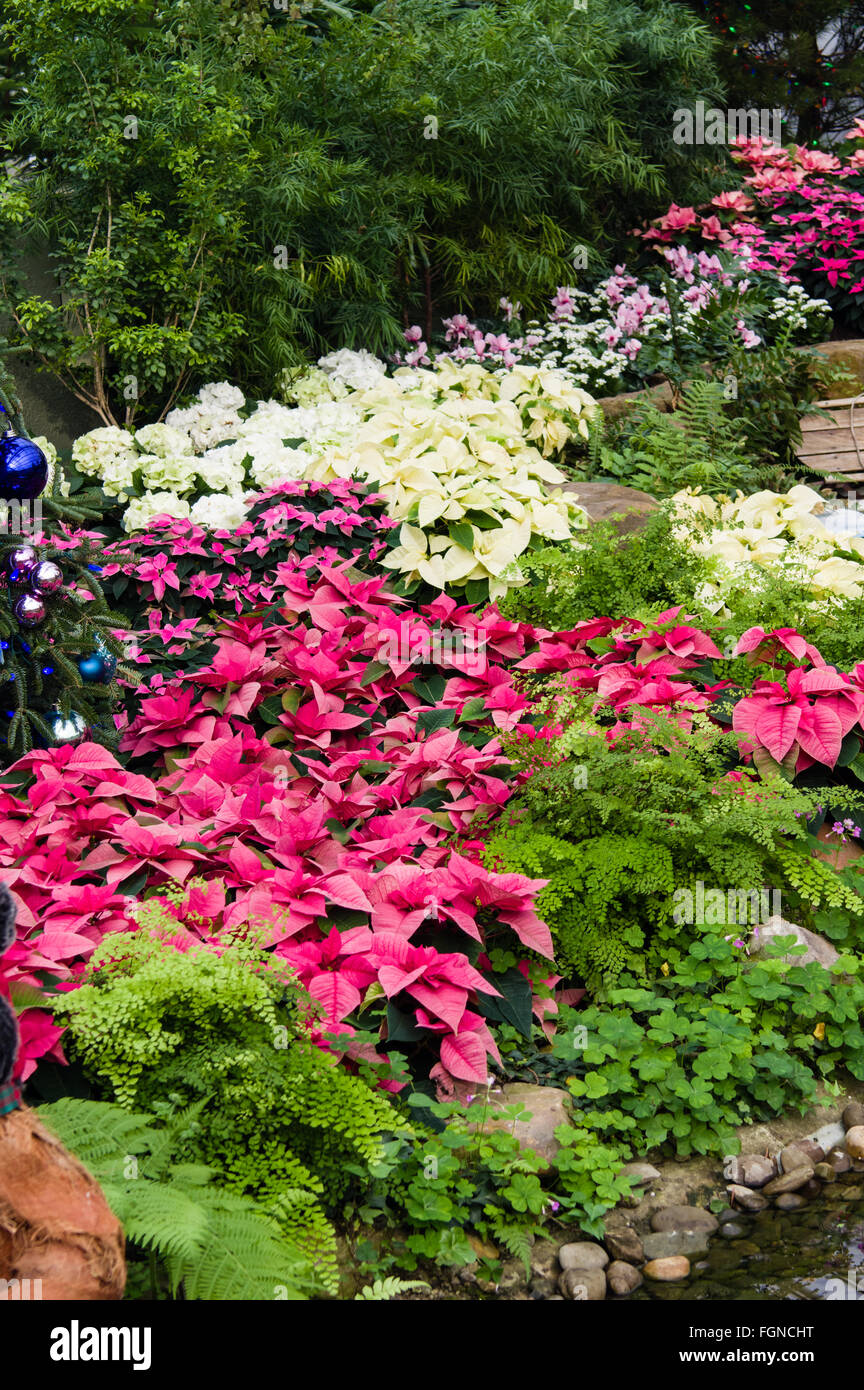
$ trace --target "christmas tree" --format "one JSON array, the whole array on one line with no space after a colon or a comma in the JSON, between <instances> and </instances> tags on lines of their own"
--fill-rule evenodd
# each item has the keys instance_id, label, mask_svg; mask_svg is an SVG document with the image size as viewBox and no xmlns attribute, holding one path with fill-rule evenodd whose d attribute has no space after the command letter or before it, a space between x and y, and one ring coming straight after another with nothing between
<instances>
[{"instance_id":1,"label":"christmas tree","mask_svg":"<svg viewBox=\"0 0 864 1390\"><path fill-rule=\"evenodd\" d=\"M90 739L113 747L117 741L113 715L120 698L118 676L134 682L135 672L119 663L124 648L114 632L128 626L124 616L108 609L99 581L98 549L91 539L70 537L68 526L98 516L90 496L68 502L46 457L27 433L20 404L6 369L0 366L0 421L7 432L0 437L0 499L4 513L4 528L0 540L0 761L10 763L35 746L48 747Z\"/></svg>"},{"instance_id":2,"label":"christmas tree","mask_svg":"<svg viewBox=\"0 0 864 1390\"><path fill-rule=\"evenodd\" d=\"M808 145L842 136L864 109L864 3L842 4L832 0L755 0L750 4L734 0L684 0L688 7L701 15L720 42L717 58L731 108L781 109L784 114L784 139Z\"/></svg>"}]
</instances>

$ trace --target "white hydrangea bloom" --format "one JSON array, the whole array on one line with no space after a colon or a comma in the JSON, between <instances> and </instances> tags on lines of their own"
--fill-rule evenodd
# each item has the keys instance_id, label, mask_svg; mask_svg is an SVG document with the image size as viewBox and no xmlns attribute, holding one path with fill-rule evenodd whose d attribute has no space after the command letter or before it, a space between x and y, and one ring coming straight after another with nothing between
<instances>
[{"instance_id":1,"label":"white hydrangea bloom","mask_svg":"<svg viewBox=\"0 0 864 1390\"><path fill-rule=\"evenodd\" d=\"M157 423L144 426L136 431L135 440L138 449L144 454L165 458L192 453L192 443L188 433L165 423Z\"/></svg>"},{"instance_id":2,"label":"white hydrangea bloom","mask_svg":"<svg viewBox=\"0 0 864 1390\"><path fill-rule=\"evenodd\" d=\"M79 471L90 476L101 478L107 466L118 467L125 463L134 465L137 455L133 435L128 431L116 426L107 426L94 429L78 438L72 447L72 459Z\"/></svg>"},{"instance_id":3,"label":"white hydrangea bloom","mask_svg":"<svg viewBox=\"0 0 864 1390\"><path fill-rule=\"evenodd\" d=\"M131 500L124 515L123 522L124 530L128 533L146 530L156 516L165 515L179 519L189 518L190 512L190 503L171 492L164 491L156 493L145 493L142 497Z\"/></svg>"},{"instance_id":4,"label":"white hydrangea bloom","mask_svg":"<svg viewBox=\"0 0 864 1390\"><path fill-rule=\"evenodd\" d=\"M242 496L214 493L198 499L191 507L190 518L194 523L210 530L234 530L245 520L246 510Z\"/></svg>"},{"instance_id":5,"label":"white hydrangea bloom","mask_svg":"<svg viewBox=\"0 0 864 1390\"><path fill-rule=\"evenodd\" d=\"M365 349L355 350L344 348L320 358L318 362L319 368L336 383L354 390L364 390L379 385L379 378L386 374L386 364Z\"/></svg>"}]
</instances>

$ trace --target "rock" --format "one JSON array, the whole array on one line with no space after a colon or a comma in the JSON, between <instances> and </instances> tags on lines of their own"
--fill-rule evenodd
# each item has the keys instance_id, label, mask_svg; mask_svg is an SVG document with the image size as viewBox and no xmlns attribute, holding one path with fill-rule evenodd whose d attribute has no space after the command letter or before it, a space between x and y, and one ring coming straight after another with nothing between
<instances>
[{"instance_id":1,"label":"rock","mask_svg":"<svg viewBox=\"0 0 864 1390\"><path fill-rule=\"evenodd\" d=\"M558 1260L562 1270L575 1269L604 1269L609 1263L609 1256L601 1245L591 1242L575 1242L562 1245L558 1252Z\"/></svg>"},{"instance_id":2,"label":"rock","mask_svg":"<svg viewBox=\"0 0 864 1390\"><path fill-rule=\"evenodd\" d=\"M486 1114L482 1122L477 1123L476 1128L486 1133L502 1129L515 1135L521 1149L532 1149L550 1168L554 1163L560 1146L553 1133L557 1127L570 1122L570 1094L563 1089L524 1083L507 1083L502 1088L491 1090L487 1101L485 1092L469 1107L469 1111L486 1107ZM496 1118L495 1112L516 1104L522 1105L529 1114L529 1118L514 1120Z\"/></svg>"},{"instance_id":3,"label":"rock","mask_svg":"<svg viewBox=\"0 0 864 1390\"><path fill-rule=\"evenodd\" d=\"M759 943L757 949L751 951L750 960L759 960L763 954L765 943L770 940L791 936L796 938L796 944L803 945L807 948L805 952L779 958L787 961L791 965L807 965L815 962L822 965L829 970L839 958L839 953L827 940L803 927L788 922L776 913L759 927Z\"/></svg>"},{"instance_id":4,"label":"rock","mask_svg":"<svg viewBox=\"0 0 864 1390\"><path fill-rule=\"evenodd\" d=\"M809 1166L814 1167L815 1163L823 1160L825 1155L822 1149L816 1145L810 1145L808 1141L798 1141L787 1146L781 1151L780 1158L781 1173L788 1173L797 1168ZM805 1151L806 1144L812 1152Z\"/></svg>"},{"instance_id":5,"label":"rock","mask_svg":"<svg viewBox=\"0 0 864 1390\"><path fill-rule=\"evenodd\" d=\"M834 1183L837 1179L837 1172L829 1161L817 1163L815 1167L815 1175L824 1182L829 1183Z\"/></svg>"},{"instance_id":6,"label":"rock","mask_svg":"<svg viewBox=\"0 0 864 1390\"><path fill-rule=\"evenodd\" d=\"M773 1196L794 1192L805 1185L814 1175L814 1166L806 1158L804 1163L770 1181L763 1190L766 1195Z\"/></svg>"},{"instance_id":7,"label":"rock","mask_svg":"<svg viewBox=\"0 0 864 1390\"><path fill-rule=\"evenodd\" d=\"M828 1154L830 1149L843 1145L845 1138L845 1129L841 1122L834 1122L826 1125L807 1137L808 1141L813 1143L822 1148L824 1154Z\"/></svg>"},{"instance_id":8,"label":"rock","mask_svg":"<svg viewBox=\"0 0 864 1390\"><path fill-rule=\"evenodd\" d=\"M827 1160L836 1175L840 1175L850 1171L852 1164L850 1157L844 1150L837 1148L832 1148L828 1155Z\"/></svg>"},{"instance_id":9,"label":"rock","mask_svg":"<svg viewBox=\"0 0 864 1390\"><path fill-rule=\"evenodd\" d=\"M753 1188L761 1188L776 1175L777 1169L773 1160L756 1154L746 1154L727 1157L724 1161L724 1174L733 1184Z\"/></svg>"},{"instance_id":10,"label":"rock","mask_svg":"<svg viewBox=\"0 0 864 1390\"><path fill-rule=\"evenodd\" d=\"M634 1264L641 1264L645 1259L643 1243L637 1232L631 1229L623 1229L607 1233L605 1240L606 1248L614 1262L626 1262Z\"/></svg>"},{"instance_id":11,"label":"rock","mask_svg":"<svg viewBox=\"0 0 864 1390\"><path fill-rule=\"evenodd\" d=\"M510 1290L525 1284L525 1269L521 1260L509 1259L503 1263L500 1276L497 1281L497 1287L501 1290Z\"/></svg>"},{"instance_id":12,"label":"rock","mask_svg":"<svg viewBox=\"0 0 864 1390\"><path fill-rule=\"evenodd\" d=\"M671 1231L651 1232L644 1237L643 1244L645 1259L650 1260L676 1255L702 1254L708 1250L708 1233L704 1231L682 1230L669 1230Z\"/></svg>"},{"instance_id":13,"label":"rock","mask_svg":"<svg viewBox=\"0 0 864 1390\"><path fill-rule=\"evenodd\" d=\"M721 1225L720 1234L725 1238L731 1240L742 1238L749 1234L749 1229L747 1225L740 1221L730 1221Z\"/></svg>"},{"instance_id":14,"label":"rock","mask_svg":"<svg viewBox=\"0 0 864 1390\"><path fill-rule=\"evenodd\" d=\"M640 529L644 526L646 517L659 508L659 502L649 494L640 490L613 483L586 481L548 485L549 493L560 491L570 494L585 508L590 522L600 522L612 519L617 530L623 535Z\"/></svg>"},{"instance_id":15,"label":"rock","mask_svg":"<svg viewBox=\"0 0 864 1390\"><path fill-rule=\"evenodd\" d=\"M532 1273L536 1277L556 1280L559 1272L557 1256L557 1243L547 1239L536 1240L529 1256Z\"/></svg>"},{"instance_id":16,"label":"rock","mask_svg":"<svg viewBox=\"0 0 864 1390\"><path fill-rule=\"evenodd\" d=\"M644 1268L643 1273L653 1280L664 1282L676 1281L687 1277L690 1272L690 1262L685 1256L679 1255L650 1261Z\"/></svg>"},{"instance_id":17,"label":"rock","mask_svg":"<svg viewBox=\"0 0 864 1390\"><path fill-rule=\"evenodd\" d=\"M619 1296L629 1295L643 1283L642 1273L631 1264L624 1261L616 1260L606 1270L607 1287L609 1291Z\"/></svg>"},{"instance_id":18,"label":"rock","mask_svg":"<svg viewBox=\"0 0 864 1390\"><path fill-rule=\"evenodd\" d=\"M545 1301L565 1301L564 1297L560 1294L553 1294Z\"/></svg>"},{"instance_id":19,"label":"rock","mask_svg":"<svg viewBox=\"0 0 864 1390\"><path fill-rule=\"evenodd\" d=\"M844 1109L842 1115L842 1120L845 1131L851 1129L864 1125L864 1105L857 1102L851 1102Z\"/></svg>"},{"instance_id":20,"label":"rock","mask_svg":"<svg viewBox=\"0 0 864 1390\"><path fill-rule=\"evenodd\" d=\"M848 340L834 340L819 344L812 348L801 349L809 354L814 352L835 366L839 365L846 369L859 383L864 384L864 339L850 339ZM811 372L829 388L829 394L832 399L837 399L837 389L843 397L856 394L851 388L847 391L840 382L839 389L835 382L833 386L827 378L821 378L818 361L811 366Z\"/></svg>"},{"instance_id":21,"label":"rock","mask_svg":"<svg viewBox=\"0 0 864 1390\"><path fill-rule=\"evenodd\" d=\"M472 1232L467 1235L468 1242L478 1259L485 1259L491 1261L497 1259L499 1255L499 1251L497 1247L490 1242L484 1240Z\"/></svg>"},{"instance_id":22,"label":"rock","mask_svg":"<svg viewBox=\"0 0 864 1390\"><path fill-rule=\"evenodd\" d=\"M864 1125L855 1125L847 1131L846 1138L846 1148L848 1153L853 1160L859 1160L864 1159Z\"/></svg>"},{"instance_id":23,"label":"rock","mask_svg":"<svg viewBox=\"0 0 864 1390\"><path fill-rule=\"evenodd\" d=\"M703 1231L711 1234L717 1230L719 1223L713 1214L701 1208L681 1205L662 1208L654 1213L651 1219L652 1230L657 1232L666 1231Z\"/></svg>"},{"instance_id":24,"label":"rock","mask_svg":"<svg viewBox=\"0 0 864 1390\"><path fill-rule=\"evenodd\" d=\"M586 1269L567 1268L563 1270L558 1282L558 1286L565 1297L575 1301L595 1301L606 1300L606 1275L602 1268L595 1267Z\"/></svg>"},{"instance_id":25,"label":"rock","mask_svg":"<svg viewBox=\"0 0 864 1390\"><path fill-rule=\"evenodd\" d=\"M535 1277L530 1282L529 1287L529 1291L535 1299L548 1299L555 1296L557 1288L557 1282L551 1278Z\"/></svg>"},{"instance_id":26,"label":"rock","mask_svg":"<svg viewBox=\"0 0 864 1390\"><path fill-rule=\"evenodd\" d=\"M730 1222L734 1223L741 1220L741 1213L730 1206L716 1213L719 1225L721 1229L726 1224Z\"/></svg>"},{"instance_id":27,"label":"rock","mask_svg":"<svg viewBox=\"0 0 864 1390\"><path fill-rule=\"evenodd\" d=\"M768 1204L767 1199L762 1194L747 1187L732 1184L727 1189L731 1199L735 1205L743 1210L753 1212L759 1212L765 1209Z\"/></svg>"},{"instance_id":28,"label":"rock","mask_svg":"<svg viewBox=\"0 0 864 1390\"><path fill-rule=\"evenodd\" d=\"M803 1187L798 1190L799 1195L809 1200L820 1196L822 1191L822 1185L814 1175Z\"/></svg>"},{"instance_id":29,"label":"rock","mask_svg":"<svg viewBox=\"0 0 864 1390\"><path fill-rule=\"evenodd\" d=\"M775 1206L778 1210L785 1211L791 1211L798 1210L806 1206L807 1202L805 1198L796 1192L785 1192L777 1196L775 1200Z\"/></svg>"},{"instance_id":30,"label":"rock","mask_svg":"<svg viewBox=\"0 0 864 1390\"><path fill-rule=\"evenodd\" d=\"M619 418L644 401L663 411L671 410L673 395L671 387L667 381L658 386L644 390L622 393L608 397L598 398L597 403L607 420Z\"/></svg>"},{"instance_id":31,"label":"rock","mask_svg":"<svg viewBox=\"0 0 864 1390\"><path fill-rule=\"evenodd\" d=\"M636 1186L647 1186L661 1179L661 1175L657 1169L649 1163L641 1161L634 1161L624 1165L620 1171L622 1175L631 1176Z\"/></svg>"}]
</instances>

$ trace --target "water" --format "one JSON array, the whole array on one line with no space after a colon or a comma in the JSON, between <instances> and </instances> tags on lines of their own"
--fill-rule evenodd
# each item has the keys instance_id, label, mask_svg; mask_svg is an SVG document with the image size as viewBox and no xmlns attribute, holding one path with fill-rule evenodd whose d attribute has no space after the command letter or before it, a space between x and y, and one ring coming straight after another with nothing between
<instances>
[{"instance_id":1,"label":"water","mask_svg":"<svg viewBox=\"0 0 864 1390\"><path fill-rule=\"evenodd\" d=\"M745 1301L820 1300L864 1302L864 1191L859 1174L826 1188L811 1205L789 1214L771 1208L756 1214L736 1213L735 1224L746 1229L736 1239L727 1239L719 1232L712 1237L707 1256L691 1256L691 1277L668 1285L647 1279L632 1298L639 1300L710 1300Z\"/></svg>"}]
</instances>

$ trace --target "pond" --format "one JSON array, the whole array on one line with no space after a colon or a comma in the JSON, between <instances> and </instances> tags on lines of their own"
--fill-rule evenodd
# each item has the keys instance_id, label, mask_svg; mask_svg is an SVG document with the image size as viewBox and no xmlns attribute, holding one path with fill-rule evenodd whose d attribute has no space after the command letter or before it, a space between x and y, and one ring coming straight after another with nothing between
<instances>
[{"instance_id":1,"label":"pond","mask_svg":"<svg viewBox=\"0 0 864 1390\"><path fill-rule=\"evenodd\" d=\"M813 1204L789 1213L771 1208L753 1215L736 1211L733 1218L721 1217L721 1230L711 1239L708 1255L691 1257L691 1275L687 1280L666 1284L647 1280L632 1297L637 1300L714 1300L741 1301L824 1300L864 1302L864 1191L859 1174L826 1189Z\"/></svg>"}]
</instances>

